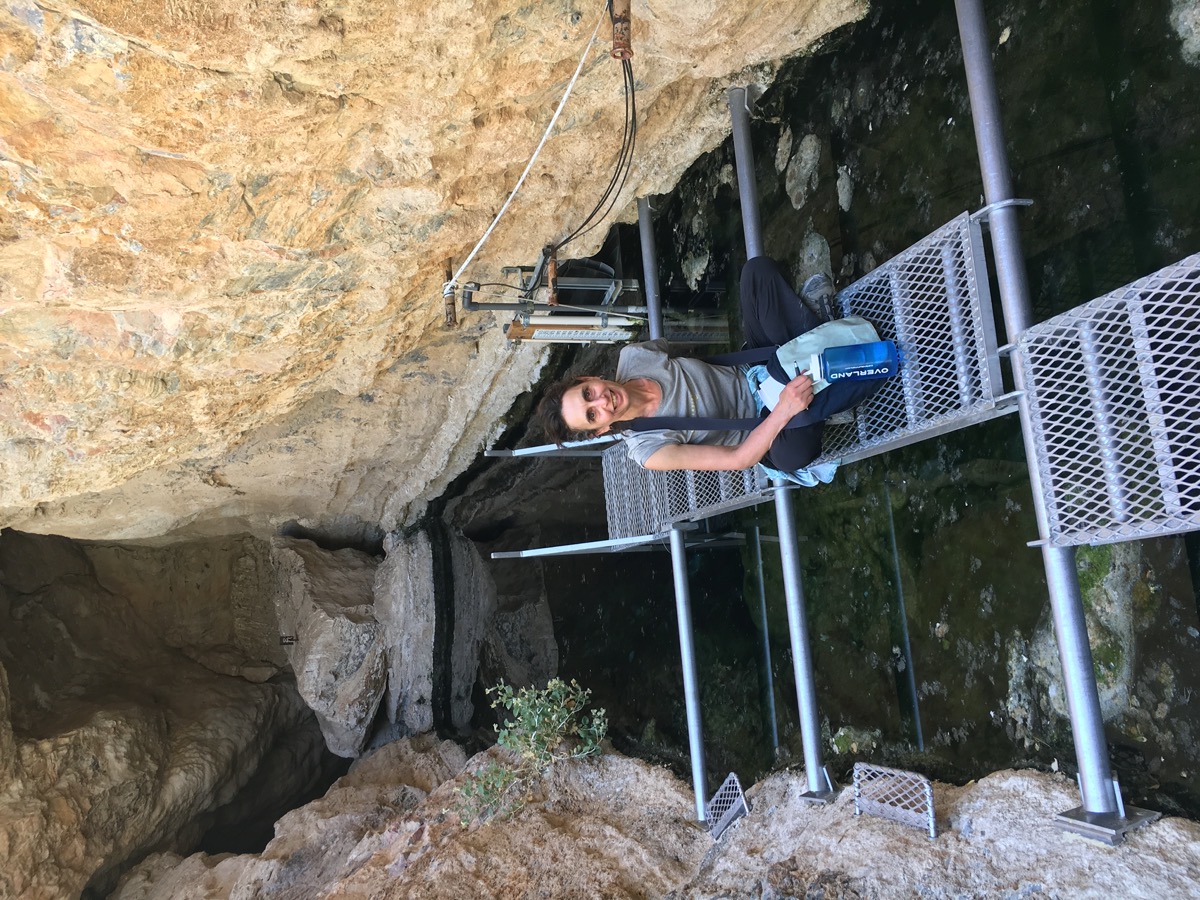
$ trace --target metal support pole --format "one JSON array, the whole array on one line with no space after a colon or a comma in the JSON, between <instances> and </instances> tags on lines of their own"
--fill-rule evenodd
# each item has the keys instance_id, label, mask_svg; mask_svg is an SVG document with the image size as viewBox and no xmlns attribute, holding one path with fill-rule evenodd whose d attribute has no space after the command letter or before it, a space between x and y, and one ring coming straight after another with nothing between
<instances>
[{"instance_id":1,"label":"metal support pole","mask_svg":"<svg viewBox=\"0 0 1200 900\"><path fill-rule=\"evenodd\" d=\"M747 89L740 87L729 88L727 95L731 115L740 203L748 259L764 255L758 197L749 129L749 113Z\"/></svg>"},{"instance_id":2,"label":"metal support pole","mask_svg":"<svg viewBox=\"0 0 1200 900\"><path fill-rule=\"evenodd\" d=\"M779 744L777 718L774 694L774 683L764 579L760 527L756 524L750 528L748 533L754 562L759 605L761 654L760 658L761 690L763 701L764 717L771 743L772 761L777 758Z\"/></svg>"},{"instance_id":3,"label":"metal support pole","mask_svg":"<svg viewBox=\"0 0 1200 900\"><path fill-rule=\"evenodd\" d=\"M893 558L897 599L897 610L898 628L900 633L902 657L905 667L903 680L908 704L911 709L916 744L918 752L924 752L925 748L920 714L919 699L915 676L915 670L908 627L902 575L897 544L893 508L891 500L891 484L885 480L883 494L888 515L890 546Z\"/></svg>"},{"instance_id":4,"label":"metal support pole","mask_svg":"<svg viewBox=\"0 0 1200 900\"><path fill-rule=\"evenodd\" d=\"M790 490L782 479L774 479L775 504L780 544L780 552L800 721L806 773L809 791L801 797L812 802L827 803L834 795L833 787L823 763L814 679L798 550L797 532Z\"/></svg>"},{"instance_id":5,"label":"metal support pole","mask_svg":"<svg viewBox=\"0 0 1200 900\"><path fill-rule=\"evenodd\" d=\"M650 208L648 199L643 197L637 200L639 231L643 268L643 281L648 312L649 337L652 341L663 337L663 330L657 258Z\"/></svg>"},{"instance_id":6,"label":"metal support pole","mask_svg":"<svg viewBox=\"0 0 1200 900\"><path fill-rule=\"evenodd\" d=\"M698 684L696 669L684 535L685 526L677 524L671 528L670 540L679 636L681 654L691 762L697 821L704 822L706 818L706 804L705 763Z\"/></svg>"},{"instance_id":7,"label":"metal support pole","mask_svg":"<svg viewBox=\"0 0 1200 900\"><path fill-rule=\"evenodd\" d=\"M801 797L812 802L826 803L835 795L822 759L819 723L799 561L797 532L790 494L783 479L775 479L773 483L792 654L807 779L809 791ZM746 88L729 89L728 98L731 116L739 192L748 259L763 255L762 233L749 130L749 116Z\"/></svg>"},{"instance_id":8,"label":"metal support pole","mask_svg":"<svg viewBox=\"0 0 1200 900\"><path fill-rule=\"evenodd\" d=\"M1125 830L1153 819L1138 816L1145 810L1128 817L1122 809L1107 750L1083 608L1072 548L1052 548L1047 542L1048 524L1021 361L1013 357L1013 378L1019 394L1019 412L1039 533L1076 752L1083 806L1058 816L1060 826L1112 843L1119 843ZM986 200L989 205L1014 198L1003 133L988 36L981 0L955 0L971 107ZM1009 342L1015 344L1030 323L1031 309L1015 206L1007 204L990 212L989 221L1001 300Z\"/></svg>"}]
</instances>

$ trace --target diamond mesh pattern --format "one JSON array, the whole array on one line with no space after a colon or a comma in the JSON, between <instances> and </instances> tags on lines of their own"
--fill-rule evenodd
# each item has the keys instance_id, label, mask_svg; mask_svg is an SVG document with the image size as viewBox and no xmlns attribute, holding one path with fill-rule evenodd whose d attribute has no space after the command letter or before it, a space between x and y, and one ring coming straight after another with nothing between
<instances>
[{"instance_id":1,"label":"diamond mesh pattern","mask_svg":"<svg viewBox=\"0 0 1200 900\"><path fill-rule=\"evenodd\" d=\"M739 780L735 773L731 772L718 790L706 805L706 820L710 826L710 832L715 841L719 839L724 830L735 821L750 811Z\"/></svg>"},{"instance_id":2,"label":"diamond mesh pattern","mask_svg":"<svg viewBox=\"0 0 1200 900\"><path fill-rule=\"evenodd\" d=\"M854 423L826 426L822 461L860 459L999 414L996 399L1001 385L987 279L976 276L985 264L978 227L965 213L838 294L841 315L860 315L875 325L882 338L895 340L901 353L900 373L857 410ZM603 463L610 538L664 533L672 522L700 519L767 500L768 481L757 468L744 472L651 472L635 466L619 443L604 453Z\"/></svg>"},{"instance_id":3,"label":"diamond mesh pattern","mask_svg":"<svg viewBox=\"0 0 1200 900\"><path fill-rule=\"evenodd\" d=\"M659 533L668 529L671 522L704 518L761 502L770 484L761 469L719 472L680 471L658 472L643 469L630 460L624 447L619 442L606 450L602 458L608 521L610 537L617 538Z\"/></svg>"},{"instance_id":4,"label":"diamond mesh pattern","mask_svg":"<svg viewBox=\"0 0 1200 900\"><path fill-rule=\"evenodd\" d=\"M932 789L929 779L918 774L859 762L854 764L853 779L856 816L866 813L927 830L930 838L936 837L936 825Z\"/></svg>"},{"instance_id":5,"label":"diamond mesh pattern","mask_svg":"<svg viewBox=\"0 0 1200 900\"><path fill-rule=\"evenodd\" d=\"M881 338L895 340L901 355L900 373L857 409L854 423L826 426L822 461L859 459L902 446L930 434L964 426L990 416L978 415L993 409L1002 390L987 279L976 274L985 271L982 244L977 225L964 213L843 291L837 297L841 315L860 315L876 326Z\"/></svg>"},{"instance_id":6,"label":"diamond mesh pattern","mask_svg":"<svg viewBox=\"0 0 1200 900\"><path fill-rule=\"evenodd\" d=\"M1200 529L1200 293L1200 253L1024 332L1017 347L1024 372L1038 462L1046 504L1049 540L1055 546L1104 543Z\"/></svg>"}]
</instances>

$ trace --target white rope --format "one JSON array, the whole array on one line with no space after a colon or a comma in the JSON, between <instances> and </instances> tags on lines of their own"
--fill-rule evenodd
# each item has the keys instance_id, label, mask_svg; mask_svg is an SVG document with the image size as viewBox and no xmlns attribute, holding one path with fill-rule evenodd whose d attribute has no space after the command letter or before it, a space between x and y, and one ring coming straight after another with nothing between
<instances>
[{"instance_id":1,"label":"white rope","mask_svg":"<svg viewBox=\"0 0 1200 900\"><path fill-rule=\"evenodd\" d=\"M484 234L459 269L443 287L443 296L451 296L460 277L485 243L516 195L533 166L550 135L555 124L569 97L595 42L608 7L606 0L595 29L586 47L575 72L541 140L528 164L510 195Z\"/></svg>"}]
</instances>

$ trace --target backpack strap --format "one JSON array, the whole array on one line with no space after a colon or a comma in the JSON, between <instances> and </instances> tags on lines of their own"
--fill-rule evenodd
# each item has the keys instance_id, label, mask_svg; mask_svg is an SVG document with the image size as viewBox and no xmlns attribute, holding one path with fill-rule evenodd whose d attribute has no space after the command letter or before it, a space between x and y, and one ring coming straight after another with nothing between
<instances>
[{"instance_id":1,"label":"backpack strap","mask_svg":"<svg viewBox=\"0 0 1200 900\"><path fill-rule=\"evenodd\" d=\"M622 429L637 432L661 430L697 431L751 431L762 422L762 418L723 419L703 417L652 416L632 419L619 424ZM807 410L798 413L784 426L785 430L795 428L806 427L822 422L823 418L812 414Z\"/></svg>"}]
</instances>

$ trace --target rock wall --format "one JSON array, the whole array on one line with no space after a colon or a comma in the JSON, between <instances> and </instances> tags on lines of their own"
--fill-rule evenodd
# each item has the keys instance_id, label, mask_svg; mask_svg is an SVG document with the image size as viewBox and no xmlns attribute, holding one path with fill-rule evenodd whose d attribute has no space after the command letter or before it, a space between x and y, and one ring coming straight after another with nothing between
<instances>
[{"instance_id":1,"label":"rock wall","mask_svg":"<svg viewBox=\"0 0 1200 900\"><path fill-rule=\"evenodd\" d=\"M388 540L386 557L377 570L374 586L376 617L382 626L389 648L385 710L388 725L401 735L429 732L434 726L433 699L434 648L436 633L435 594L431 544L425 532L418 532L406 540Z\"/></svg>"},{"instance_id":2,"label":"rock wall","mask_svg":"<svg viewBox=\"0 0 1200 900\"><path fill-rule=\"evenodd\" d=\"M507 821L462 826L453 812L461 779L444 744L396 743L363 760L320 801L285 818L262 856L154 855L131 872L114 895L115 900L219 900L269 895L285 898L328 896L394 898L648 897L778 900L795 897L885 898L991 896L1184 896L1189 889L1200 827L1186 820L1168 819L1134 832L1115 850L1056 829L1053 816L1077 803L1076 789L1064 776L1004 771L965 786L933 785L939 836L932 842L923 830L854 812L853 791L845 788L828 807L811 806L802 797L807 788L804 773L780 772L748 790L751 812L716 842L693 820L689 788L665 770L615 754L556 766L533 791L525 808ZM450 779L435 787L411 774L413 757L425 758L425 772ZM484 764L483 755L468 763L468 770Z\"/></svg>"},{"instance_id":3,"label":"rock wall","mask_svg":"<svg viewBox=\"0 0 1200 900\"><path fill-rule=\"evenodd\" d=\"M80 537L130 540L185 530L193 534L268 533L287 521L349 536L411 523L498 431L503 414L538 371L542 355L527 345L511 351L488 314L465 315L458 329L443 327L446 264L460 265L510 191L538 142L601 14L602 2L290 0L272 6L224 1L12 0L0 15L0 526ZM770 82L777 62L865 12L865 0L667 3L635 4L633 30L639 113L638 152L617 212L629 221L635 195L665 192L689 163L729 132L723 89L733 81ZM607 28L535 170L468 277L487 282L503 265L530 264L542 245L569 232L597 200L617 156L623 113L620 68L607 57ZM585 256L597 248L603 227L571 250Z\"/></svg>"},{"instance_id":4,"label":"rock wall","mask_svg":"<svg viewBox=\"0 0 1200 900\"><path fill-rule=\"evenodd\" d=\"M330 751L344 757L356 757L368 738L386 684L387 652L380 625L374 614L373 587L377 562L372 556L350 549L328 552L305 540L277 539L273 544L275 587L274 600L286 652L303 700L316 714Z\"/></svg>"},{"instance_id":5,"label":"rock wall","mask_svg":"<svg viewBox=\"0 0 1200 900\"><path fill-rule=\"evenodd\" d=\"M519 683L548 662L531 663L519 649L554 644L543 599L497 625L495 588L471 542L451 532L447 550L460 600L435 598L433 551L425 533L389 540L384 560L353 550L327 551L304 539L235 536L161 546L81 544L60 537L0 534L0 896L57 897L108 886L130 861L152 849L189 853L206 833L225 846L238 843L228 836L260 831L335 768L335 755L351 758L390 740L432 730L436 682L445 702L442 725L467 730L474 711L471 699L484 643L513 647L514 656L495 662L488 677ZM437 654L438 629L446 629L442 657Z\"/></svg>"},{"instance_id":6,"label":"rock wall","mask_svg":"<svg viewBox=\"0 0 1200 900\"><path fill-rule=\"evenodd\" d=\"M205 548L203 565L182 569L183 553L128 551L121 593L106 566L120 550L102 546L81 547L63 539L31 537L9 532L0 537L0 896L31 898L75 897L89 884L102 891L129 860L154 849L189 849L212 826L235 821L249 809L278 810L281 801L311 788L322 772L320 732L288 679L261 677L274 665L268 656L237 656L232 650L236 617L229 593L207 592L222 576L205 580L205 571L232 570L235 541ZM157 582L150 576L168 571L178 577Z\"/></svg>"}]
</instances>

